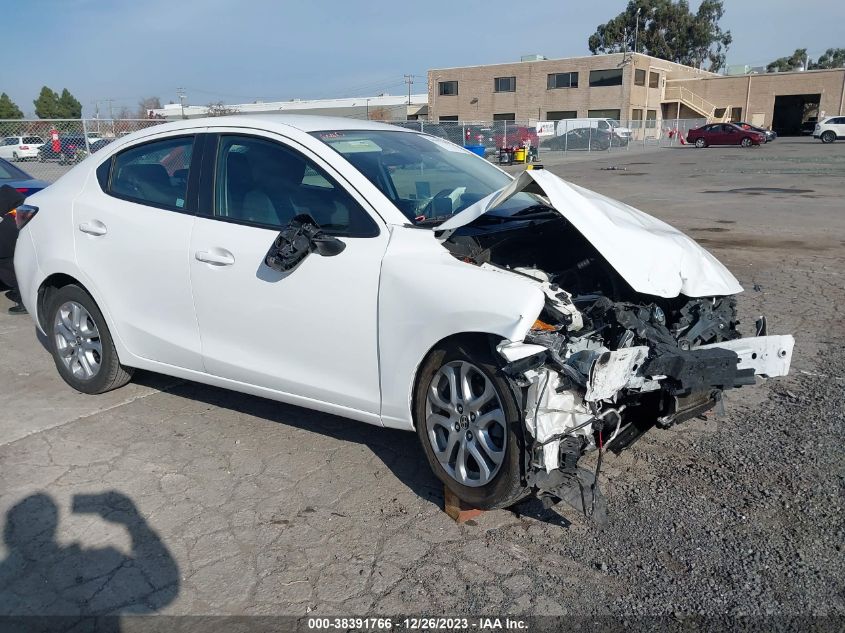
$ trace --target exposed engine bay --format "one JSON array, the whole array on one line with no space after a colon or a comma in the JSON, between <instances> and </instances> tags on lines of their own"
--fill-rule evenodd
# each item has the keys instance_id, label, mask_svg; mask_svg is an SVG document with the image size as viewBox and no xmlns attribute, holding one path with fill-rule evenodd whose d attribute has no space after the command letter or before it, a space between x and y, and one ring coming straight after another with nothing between
<instances>
[{"instance_id":1,"label":"exposed engine bay","mask_svg":"<svg viewBox=\"0 0 845 633\"><path fill-rule=\"evenodd\" d=\"M755 383L755 375L772 376L787 374L794 342L791 336L767 336L765 318L756 321L752 338L740 337L735 296L664 297L637 292L572 223L550 206L539 205L523 214L507 216L483 215L449 235L443 245L459 260L502 274L519 275L543 291L545 306L523 342L505 341L497 347L503 370L522 395L526 448L524 475L526 484L534 488L546 504L564 500L600 521L602 499L597 484L603 450L623 451L653 426L664 428L700 416L721 405L723 391ZM600 450L595 472L577 466L582 456Z\"/></svg>"}]
</instances>

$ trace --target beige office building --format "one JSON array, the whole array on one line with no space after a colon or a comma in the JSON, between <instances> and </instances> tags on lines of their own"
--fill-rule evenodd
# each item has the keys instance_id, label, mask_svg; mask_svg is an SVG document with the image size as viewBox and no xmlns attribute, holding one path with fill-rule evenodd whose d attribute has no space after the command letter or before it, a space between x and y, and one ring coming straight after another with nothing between
<instances>
[{"instance_id":1,"label":"beige office building","mask_svg":"<svg viewBox=\"0 0 845 633\"><path fill-rule=\"evenodd\" d=\"M786 133L797 130L803 119L820 114L842 114L845 96L845 69L738 76L722 76L638 53L620 53L551 60L536 56L512 63L430 70L428 74L429 119L435 121L487 121L492 120L531 121L592 117L606 117L626 121L656 121L641 127L652 128L663 119L745 120L768 127L773 125Z\"/></svg>"}]
</instances>

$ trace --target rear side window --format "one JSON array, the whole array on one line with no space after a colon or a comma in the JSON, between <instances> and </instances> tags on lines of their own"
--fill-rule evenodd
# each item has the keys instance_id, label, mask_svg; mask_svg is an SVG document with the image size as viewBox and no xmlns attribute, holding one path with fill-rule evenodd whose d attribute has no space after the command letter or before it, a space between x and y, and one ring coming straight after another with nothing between
<instances>
[{"instance_id":1,"label":"rear side window","mask_svg":"<svg viewBox=\"0 0 845 633\"><path fill-rule=\"evenodd\" d=\"M109 193L133 201L153 206L181 210L185 208L186 204L189 170L193 151L194 137L180 137L160 140L133 147L116 155L113 160Z\"/></svg>"},{"instance_id":2,"label":"rear side window","mask_svg":"<svg viewBox=\"0 0 845 633\"><path fill-rule=\"evenodd\" d=\"M215 171L215 217L277 229L287 226L294 217L301 214L309 214L325 232L334 235L352 237L371 237L379 234L377 225L345 189L314 163L298 152L277 142L253 137L223 135L220 139Z\"/></svg>"}]
</instances>

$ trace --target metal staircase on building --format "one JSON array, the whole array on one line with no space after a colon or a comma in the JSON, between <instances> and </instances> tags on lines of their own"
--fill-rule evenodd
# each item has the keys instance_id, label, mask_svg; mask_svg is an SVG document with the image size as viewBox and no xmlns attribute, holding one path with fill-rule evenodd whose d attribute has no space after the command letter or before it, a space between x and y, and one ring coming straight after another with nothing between
<instances>
[{"instance_id":1,"label":"metal staircase on building","mask_svg":"<svg viewBox=\"0 0 845 633\"><path fill-rule=\"evenodd\" d=\"M708 123L719 122L729 122L731 114L731 107L719 108L687 88L679 86L666 86L664 89L663 103L674 103L683 105L707 118ZM722 110L721 116L717 116L716 110Z\"/></svg>"}]
</instances>

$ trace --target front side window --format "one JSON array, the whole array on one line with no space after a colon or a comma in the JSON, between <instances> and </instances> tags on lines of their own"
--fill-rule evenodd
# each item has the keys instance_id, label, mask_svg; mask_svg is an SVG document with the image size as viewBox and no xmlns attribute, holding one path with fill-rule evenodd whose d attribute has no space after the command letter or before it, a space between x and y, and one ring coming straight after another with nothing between
<instances>
[{"instance_id":1,"label":"front side window","mask_svg":"<svg viewBox=\"0 0 845 633\"><path fill-rule=\"evenodd\" d=\"M548 74L547 79L547 89L570 88L574 88L578 87L578 72L565 72L563 73L556 73Z\"/></svg>"},{"instance_id":2,"label":"front side window","mask_svg":"<svg viewBox=\"0 0 845 633\"><path fill-rule=\"evenodd\" d=\"M371 130L313 132L312 134L340 154L376 187L411 221L422 226L436 226L458 212L511 182L511 178L487 161L446 140L414 132ZM507 215L543 204L536 196L522 192L491 213Z\"/></svg>"},{"instance_id":3,"label":"front side window","mask_svg":"<svg viewBox=\"0 0 845 633\"><path fill-rule=\"evenodd\" d=\"M133 147L118 154L114 157L109 193L127 199L156 206L181 210L185 208L190 165L193 152L194 136L158 140Z\"/></svg>"},{"instance_id":4,"label":"front side window","mask_svg":"<svg viewBox=\"0 0 845 633\"><path fill-rule=\"evenodd\" d=\"M516 92L516 77L498 77L494 79L494 92Z\"/></svg>"},{"instance_id":5,"label":"front side window","mask_svg":"<svg viewBox=\"0 0 845 633\"><path fill-rule=\"evenodd\" d=\"M458 94L458 81L444 81L439 83L439 96L450 96Z\"/></svg>"},{"instance_id":6,"label":"front side window","mask_svg":"<svg viewBox=\"0 0 845 633\"><path fill-rule=\"evenodd\" d=\"M609 69L607 70L591 70L589 79L590 87L622 86L623 70L621 69Z\"/></svg>"},{"instance_id":7,"label":"front side window","mask_svg":"<svg viewBox=\"0 0 845 633\"><path fill-rule=\"evenodd\" d=\"M309 214L323 230L330 234L351 237L370 237L378 234L378 229L373 220L357 202L321 168L301 154L274 141L253 137L226 135L221 137L216 157L214 214L217 218L247 223L275 229L284 228L296 215Z\"/></svg>"}]
</instances>

